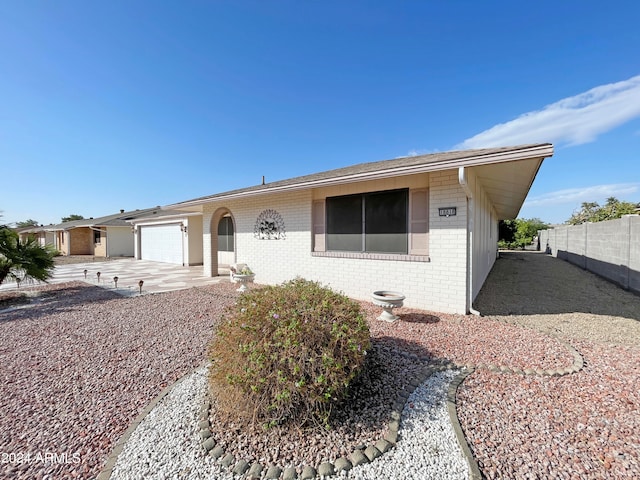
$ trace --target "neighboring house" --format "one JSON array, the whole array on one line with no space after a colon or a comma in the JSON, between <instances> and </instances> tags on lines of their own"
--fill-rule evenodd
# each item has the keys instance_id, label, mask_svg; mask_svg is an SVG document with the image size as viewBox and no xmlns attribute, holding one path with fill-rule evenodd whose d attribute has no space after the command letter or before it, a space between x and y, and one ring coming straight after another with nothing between
<instances>
[{"instance_id":1,"label":"neighboring house","mask_svg":"<svg viewBox=\"0 0 640 480\"><path fill-rule=\"evenodd\" d=\"M40 246L53 245L55 244L55 238L53 232L46 231L46 227L42 226L34 226L30 227L26 227L18 229L17 230L21 241L25 241L31 237L35 238Z\"/></svg>"},{"instance_id":2,"label":"neighboring house","mask_svg":"<svg viewBox=\"0 0 640 480\"><path fill-rule=\"evenodd\" d=\"M186 266L203 265L203 232L202 213L192 213L180 211L155 210L148 215L140 215L128 222L134 226L135 241L135 258L139 259L170 263Z\"/></svg>"},{"instance_id":3,"label":"neighboring house","mask_svg":"<svg viewBox=\"0 0 640 480\"><path fill-rule=\"evenodd\" d=\"M202 242L204 275L217 275L220 263L246 263L252 268L259 283L276 284L299 276L322 283L356 298L369 299L373 290L401 291L406 297L405 306L445 312L466 313L473 311L472 305L496 259L499 220L516 218L544 158L554 155L551 143L520 146L437 153L362 164L212 195L167 206L162 208L201 215L202 234L189 226L182 239L190 244L192 235ZM179 242L172 238L156 248L176 249ZM160 245L165 237L157 235L154 241Z\"/></svg>"},{"instance_id":4,"label":"neighboring house","mask_svg":"<svg viewBox=\"0 0 640 480\"><path fill-rule=\"evenodd\" d=\"M44 228L53 235L55 248L63 255L91 255L99 257L133 257L135 252L133 228L129 221L140 216L148 216L160 211L159 207L148 209L125 212L123 209L117 214L101 217L70 221Z\"/></svg>"}]
</instances>

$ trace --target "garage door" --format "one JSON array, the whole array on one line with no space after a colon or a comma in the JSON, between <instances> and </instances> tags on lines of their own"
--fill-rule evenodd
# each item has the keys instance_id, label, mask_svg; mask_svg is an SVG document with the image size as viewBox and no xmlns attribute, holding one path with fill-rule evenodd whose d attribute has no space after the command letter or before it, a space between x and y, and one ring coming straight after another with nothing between
<instances>
[{"instance_id":1,"label":"garage door","mask_svg":"<svg viewBox=\"0 0 640 480\"><path fill-rule=\"evenodd\" d=\"M183 265L183 239L179 224L168 224L166 225L152 225L140 227L141 243L141 259L148 260Z\"/></svg>"}]
</instances>

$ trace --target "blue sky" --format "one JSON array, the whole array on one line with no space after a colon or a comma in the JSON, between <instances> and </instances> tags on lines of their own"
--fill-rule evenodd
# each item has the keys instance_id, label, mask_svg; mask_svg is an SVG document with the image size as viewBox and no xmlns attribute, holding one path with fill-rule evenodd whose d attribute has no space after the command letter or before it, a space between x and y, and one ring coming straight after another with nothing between
<instances>
[{"instance_id":1,"label":"blue sky","mask_svg":"<svg viewBox=\"0 0 640 480\"><path fill-rule=\"evenodd\" d=\"M132 209L163 205L260 183L263 174L268 182L364 162L457 149L552 141L556 155L544 162L519 216L560 224L584 201L603 201L610 196L640 203L640 28L640 3L625 1L403 1L108 1L0 1L0 210L6 223L31 218L48 225L71 213L95 217Z\"/></svg>"}]
</instances>

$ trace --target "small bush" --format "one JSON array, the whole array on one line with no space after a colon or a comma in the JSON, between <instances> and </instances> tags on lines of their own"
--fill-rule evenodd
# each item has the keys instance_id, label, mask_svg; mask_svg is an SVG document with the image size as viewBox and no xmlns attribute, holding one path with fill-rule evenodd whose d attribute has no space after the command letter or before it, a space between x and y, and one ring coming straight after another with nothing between
<instances>
[{"instance_id":1,"label":"small bush","mask_svg":"<svg viewBox=\"0 0 640 480\"><path fill-rule=\"evenodd\" d=\"M367 323L357 303L316 283L302 279L296 279L281 285L251 290L239 297L237 304L229 310L219 327L210 347L212 365L210 371L210 386L220 412L246 422L259 422L266 427L289 424L302 427L320 423L327 425L331 407L345 398L348 387L363 367L366 352L370 347L370 337Z\"/></svg>"}]
</instances>

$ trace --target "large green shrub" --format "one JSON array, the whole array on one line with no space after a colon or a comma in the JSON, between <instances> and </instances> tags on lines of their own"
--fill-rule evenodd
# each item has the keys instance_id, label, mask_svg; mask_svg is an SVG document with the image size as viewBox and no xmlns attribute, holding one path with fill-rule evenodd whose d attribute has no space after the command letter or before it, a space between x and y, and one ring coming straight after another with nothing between
<instances>
[{"instance_id":1,"label":"large green shrub","mask_svg":"<svg viewBox=\"0 0 640 480\"><path fill-rule=\"evenodd\" d=\"M295 279L284 284L251 290L239 297L237 304L230 309L218 328L210 349L212 364L210 371L210 385L220 412L247 422L258 422L267 427L286 424L305 426L327 423L332 405L344 399L349 385L362 369L370 341L368 325L357 303L316 283L302 279Z\"/></svg>"}]
</instances>

